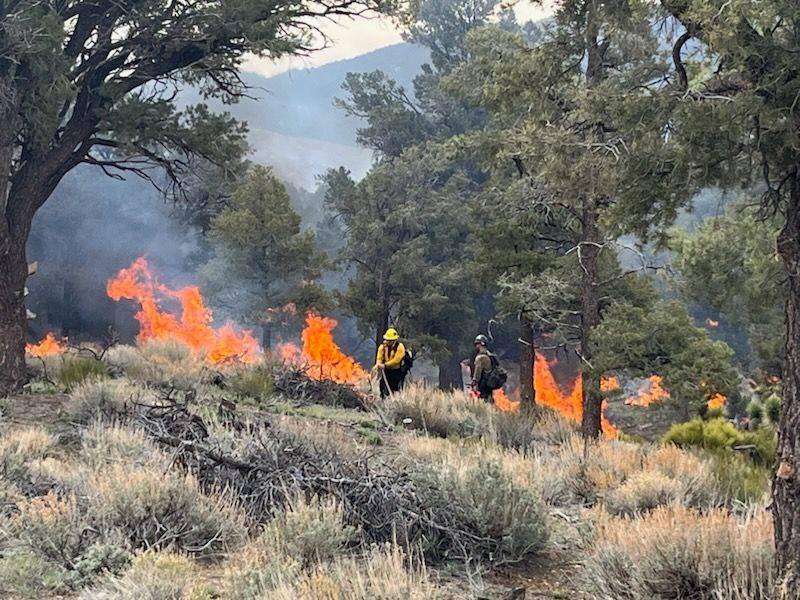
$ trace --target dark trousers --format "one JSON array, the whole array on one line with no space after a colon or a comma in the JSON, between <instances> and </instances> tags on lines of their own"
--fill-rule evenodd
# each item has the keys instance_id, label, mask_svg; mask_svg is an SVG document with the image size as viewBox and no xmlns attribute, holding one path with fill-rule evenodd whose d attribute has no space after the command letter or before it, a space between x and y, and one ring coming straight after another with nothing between
<instances>
[{"instance_id":1,"label":"dark trousers","mask_svg":"<svg viewBox=\"0 0 800 600\"><path fill-rule=\"evenodd\" d=\"M487 386L479 382L477 388L479 396L481 399L488 403L493 403L493 390Z\"/></svg>"},{"instance_id":2,"label":"dark trousers","mask_svg":"<svg viewBox=\"0 0 800 600\"><path fill-rule=\"evenodd\" d=\"M384 369L383 371L385 375L380 377L380 393L382 399L393 393L399 391L403 386L405 378L405 374L399 369Z\"/></svg>"}]
</instances>

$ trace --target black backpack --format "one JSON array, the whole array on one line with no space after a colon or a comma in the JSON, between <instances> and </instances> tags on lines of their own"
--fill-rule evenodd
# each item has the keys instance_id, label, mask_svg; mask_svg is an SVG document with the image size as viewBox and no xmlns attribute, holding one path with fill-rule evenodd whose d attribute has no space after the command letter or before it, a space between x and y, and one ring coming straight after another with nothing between
<instances>
[{"instance_id":1,"label":"black backpack","mask_svg":"<svg viewBox=\"0 0 800 600\"><path fill-rule=\"evenodd\" d=\"M500 365L499 361L495 355L491 353L489 353L492 369L483 376L484 385L490 389L494 390L502 388L507 381L508 377L507 371Z\"/></svg>"},{"instance_id":2,"label":"black backpack","mask_svg":"<svg viewBox=\"0 0 800 600\"><path fill-rule=\"evenodd\" d=\"M413 351L409 348L405 348L405 352L402 360L400 365L400 369L404 376L406 374L412 369L414 361L414 356Z\"/></svg>"}]
</instances>

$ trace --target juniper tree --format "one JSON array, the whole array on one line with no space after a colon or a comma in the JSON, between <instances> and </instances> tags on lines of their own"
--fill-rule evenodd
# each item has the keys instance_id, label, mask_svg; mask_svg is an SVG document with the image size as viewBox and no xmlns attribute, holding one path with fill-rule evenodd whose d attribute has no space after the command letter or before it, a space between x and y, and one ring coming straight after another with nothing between
<instances>
[{"instance_id":1,"label":"juniper tree","mask_svg":"<svg viewBox=\"0 0 800 600\"><path fill-rule=\"evenodd\" d=\"M25 248L33 218L65 174L81 163L95 164L110 173L133 172L158 180L163 172L175 182L192 154L216 162L235 153L242 142L245 130L228 116L212 114L203 104L179 110L173 101L176 90L183 85L196 85L206 95L233 101L243 90L235 71L246 53L272 57L311 50L311 32L318 17L361 12L367 6L354 0L323 0L263 2L253 0L188 2L85 0L44 1L4 0L0 2L0 269L0 393L19 387L25 380L24 343L25 328L24 285L28 274ZM157 175L146 168L153 163L161 168Z\"/></svg>"},{"instance_id":2,"label":"juniper tree","mask_svg":"<svg viewBox=\"0 0 800 600\"><path fill-rule=\"evenodd\" d=\"M270 169L256 165L234 186L232 196L227 206L211 219L208 234L214 255L201 269L201 280L216 302L246 320L264 326L263 345L270 347L271 314L268 310L293 303L302 314L309 310L321 311L327 308L326 295L316 282L326 264L326 258L316 252L313 231L301 231L301 216L292 208L287 188Z\"/></svg>"}]
</instances>

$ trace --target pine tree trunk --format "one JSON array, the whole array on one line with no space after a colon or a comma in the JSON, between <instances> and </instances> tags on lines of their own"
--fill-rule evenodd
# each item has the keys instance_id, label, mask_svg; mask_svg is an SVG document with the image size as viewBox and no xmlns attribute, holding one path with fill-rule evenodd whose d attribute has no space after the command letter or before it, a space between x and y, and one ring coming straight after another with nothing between
<instances>
[{"instance_id":1,"label":"pine tree trunk","mask_svg":"<svg viewBox=\"0 0 800 600\"><path fill-rule=\"evenodd\" d=\"M263 323L262 326L262 348L265 350L270 350L272 346L271 342L272 338L272 325L269 323Z\"/></svg>"},{"instance_id":2,"label":"pine tree trunk","mask_svg":"<svg viewBox=\"0 0 800 600\"><path fill-rule=\"evenodd\" d=\"M534 332L532 324L524 312L520 317L520 356L519 360L520 382L520 398L522 407L532 407L535 403L534 374L535 349L534 346Z\"/></svg>"},{"instance_id":3,"label":"pine tree trunk","mask_svg":"<svg viewBox=\"0 0 800 600\"><path fill-rule=\"evenodd\" d=\"M438 362L438 379L439 389L446 391L459 390L463 389L463 378L461 364L458 353L450 351L447 356Z\"/></svg>"},{"instance_id":4,"label":"pine tree trunk","mask_svg":"<svg viewBox=\"0 0 800 600\"><path fill-rule=\"evenodd\" d=\"M785 323L786 331L777 466L772 489L772 508L775 532L777 589L776 598L781 600L800 599L800 396L800 303L800 173L796 173L791 185L785 224L778 238L778 250L783 260L788 278Z\"/></svg>"},{"instance_id":5,"label":"pine tree trunk","mask_svg":"<svg viewBox=\"0 0 800 600\"><path fill-rule=\"evenodd\" d=\"M583 387L583 411L581 429L585 438L597 438L601 432L601 420L602 398L599 392L599 382L593 380L593 376L585 367L591 363L591 353L588 342L592 330L600 323L599 296L599 270L598 260L600 249L600 236L597 224L597 215L593 200L586 200L587 207L583 212L583 234L579 253L582 273L581 296L581 306L580 349L582 357Z\"/></svg>"},{"instance_id":6,"label":"pine tree trunk","mask_svg":"<svg viewBox=\"0 0 800 600\"><path fill-rule=\"evenodd\" d=\"M27 275L27 263L23 248L12 239L8 254L0 255L0 396L18 390L26 381L25 350L25 335L27 323L27 314L25 309L24 288Z\"/></svg>"}]
</instances>

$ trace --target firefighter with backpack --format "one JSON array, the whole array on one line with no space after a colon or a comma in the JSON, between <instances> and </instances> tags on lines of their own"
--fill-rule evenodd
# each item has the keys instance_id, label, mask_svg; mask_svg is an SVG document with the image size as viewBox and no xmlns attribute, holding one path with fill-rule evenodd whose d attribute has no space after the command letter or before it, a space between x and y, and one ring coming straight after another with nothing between
<instances>
[{"instance_id":1,"label":"firefighter with backpack","mask_svg":"<svg viewBox=\"0 0 800 600\"><path fill-rule=\"evenodd\" d=\"M379 372L380 382L380 394L382 399L393 393L399 391L403 386L406 377L413 363L413 356L410 350L406 349L403 343L399 341L399 335L395 328L389 328L383 336L383 342L379 345L374 369Z\"/></svg>"},{"instance_id":2,"label":"firefighter with backpack","mask_svg":"<svg viewBox=\"0 0 800 600\"><path fill-rule=\"evenodd\" d=\"M502 388L507 379L507 373L500 365L496 355L490 352L488 348L488 338L484 335L480 334L475 338L474 343L476 351L476 355L474 361L471 386L478 394L480 398L489 403L493 402L493 394L494 390Z\"/></svg>"}]
</instances>

